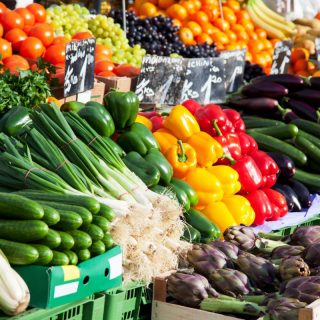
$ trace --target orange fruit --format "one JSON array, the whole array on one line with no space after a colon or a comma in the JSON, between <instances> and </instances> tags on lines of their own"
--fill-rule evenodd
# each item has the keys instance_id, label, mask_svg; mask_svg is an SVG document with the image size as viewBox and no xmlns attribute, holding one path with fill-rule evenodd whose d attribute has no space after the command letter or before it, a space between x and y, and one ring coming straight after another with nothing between
<instances>
[{"instance_id":1,"label":"orange fruit","mask_svg":"<svg viewBox=\"0 0 320 320\"><path fill-rule=\"evenodd\" d=\"M261 54L264 58L266 62L266 66L268 67L271 66L272 62L272 55L271 57L268 51L262 51L261 53L260 51L260 56Z\"/></svg>"},{"instance_id":2,"label":"orange fruit","mask_svg":"<svg viewBox=\"0 0 320 320\"><path fill-rule=\"evenodd\" d=\"M164 10L168 8L175 3L175 0L158 0L158 5L160 9L164 9Z\"/></svg>"},{"instance_id":3,"label":"orange fruit","mask_svg":"<svg viewBox=\"0 0 320 320\"><path fill-rule=\"evenodd\" d=\"M259 38L267 38L267 34L265 30L261 28L256 28L255 31Z\"/></svg>"},{"instance_id":4,"label":"orange fruit","mask_svg":"<svg viewBox=\"0 0 320 320\"><path fill-rule=\"evenodd\" d=\"M253 57L252 56L251 52L249 51L247 51L246 54L246 60L248 60L248 61L252 62Z\"/></svg>"},{"instance_id":5,"label":"orange fruit","mask_svg":"<svg viewBox=\"0 0 320 320\"><path fill-rule=\"evenodd\" d=\"M157 15L165 17L167 17L167 15L165 11L163 10L159 10L157 13Z\"/></svg>"},{"instance_id":6,"label":"orange fruit","mask_svg":"<svg viewBox=\"0 0 320 320\"><path fill-rule=\"evenodd\" d=\"M170 18L177 19L181 21L185 20L187 18L188 14L186 8L181 5L177 4L174 4L168 8L166 12Z\"/></svg>"},{"instance_id":7,"label":"orange fruit","mask_svg":"<svg viewBox=\"0 0 320 320\"><path fill-rule=\"evenodd\" d=\"M201 44L208 43L210 46L213 42L213 41L211 37L207 34L205 33L203 33L197 37L196 38L196 42Z\"/></svg>"},{"instance_id":8,"label":"orange fruit","mask_svg":"<svg viewBox=\"0 0 320 320\"><path fill-rule=\"evenodd\" d=\"M310 72L314 72L316 69L316 65L313 63L309 61L308 64L307 70Z\"/></svg>"},{"instance_id":9,"label":"orange fruit","mask_svg":"<svg viewBox=\"0 0 320 320\"><path fill-rule=\"evenodd\" d=\"M273 50L273 46L271 42L267 39L261 39L262 43L263 41L264 47L266 50L272 50L273 53L274 48Z\"/></svg>"},{"instance_id":10,"label":"orange fruit","mask_svg":"<svg viewBox=\"0 0 320 320\"><path fill-rule=\"evenodd\" d=\"M179 30L179 36L181 40L184 44L189 45L193 44L194 40L194 36L192 32L189 28L185 27L184 27Z\"/></svg>"},{"instance_id":11,"label":"orange fruit","mask_svg":"<svg viewBox=\"0 0 320 320\"><path fill-rule=\"evenodd\" d=\"M208 15L204 12L202 11L198 11L196 14L191 17L193 21L195 21L201 25L202 26L204 24L208 23L209 21Z\"/></svg>"},{"instance_id":12,"label":"orange fruit","mask_svg":"<svg viewBox=\"0 0 320 320\"><path fill-rule=\"evenodd\" d=\"M157 13L157 8L154 4L147 2L142 4L139 10L140 15L152 17L156 15Z\"/></svg>"},{"instance_id":13,"label":"orange fruit","mask_svg":"<svg viewBox=\"0 0 320 320\"><path fill-rule=\"evenodd\" d=\"M270 41L272 44L274 48L275 46L280 40L278 39L271 39Z\"/></svg>"},{"instance_id":14,"label":"orange fruit","mask_svg":"<svg viewBox=\"0 0 320 320\"><path fill-rule=\"evenodd\" d=\"M229 43L229 39L227 35L224 33L220 31L219 31L215 33L211 36L211 37L214 42L218 42L223 45L225 45Z\"/></svg>"},{"instance_id":15,"label":"orange fruit","mask_svg":"<svg viewBox=\"0 0 320 320\"><path fill-rule=\"evenodd\" d=\"M242 48L238 45L240 44L235 43L231 43L227 45L223 48L226 50L237 50Z\"/></svg>"},{"instance_id":16,"label":"orange fruit","mask_svg":"<svg viewBox=\"0 0 320 320\"><path fill-rule=\"evenodd\" d=\"M208 17L210 22L212 23L213 21L219 17L220 13L219 8L215 7L216 8L212 8L205 6L203 8L202 6L202 11L206 13Z\"/></svg>"},{"instance_id":17,"label":"orange fruit","mask_svg":"<svg viewBox=\"0 0 320 320\"><path fill-rule=\"evenodd\" d=\"M240 47L240 49L248 49L247 43L245 41L241 40L239 41L237 41L237 42Z\"/></svg>"},{"instance_id":18,"label":"orange fruit","mask_svg":"<svg viewBox=\"0 0 320 320\"><path fill-rule=\"evenodd\" d=\"M189 1L184 1L180 3L187 11L188 15L192 15L196 13L196 11L194 3L192 1L188 0Z\"/></svg>"},{"instance_id":19,"label":"orange fruit","mask_svg":"<svg viewBox=\"0 0 320 320\"><path fill-rule=\"evenodd\" d=\"M233 31L236 33L237 37L237 39L245 42L248 42L249 38L248 33L246 31L242 31L238 30L240 31Z\"/></svg>"},{"instance_id":20,"label":"orange fruit","mask_svg":"<svg viewBox=\"0 0 320 320\"><path fill-rule=\"evenodd\" d=\"M219 42L214 43L216 44L216 48L218 51L222 51L225 50L225 46Z\"/></svg>"},{"instance_id":21,"label":"orange fruit","mask_svg":"<svg viewBox=\"0 0 320 320\"><path fill-rule=\"evenodd\" d=\"M223 9L222 10L224 19L230 23L231 24L236 24L237 20L237 18L232 9L231 9L227 7L223 7Z\"/></svg>"},{"instance_id":22,"label":"orange fruit","mask_svg":"<svg viewBox=\"0 0 320 320\"><path fill-rule=\"evenodd\" d=\"M248 43L248 47L251 53L254 54L261 52L263 49L264 51L264 45L262 41L260 40L250 40Z\"/></svg>"},{"instance_id":23,"label":"orange fruit","mask_svg":"<svg viewBox=\"0 0 320 320\"><path fill-rule=\"evenodd\" d=\"M219 6L219 2L216 0L203 0L202 1L201 0L202 6L206 6L212 8L217 7Z\"/></svg>"},{"instance_id":24,"label":"orange fruit","mask_svg":"<svg viewBox=\"0 0 320 320\"><path fill-rule=\"evenodd\" d=\"M238 41L237 40L237 36L236 33L230 30L226 31L225 33L228 37L231 43L234 42Z\"/></svg>"},{"instance_id":25,"label":"orange fruit","mask_svg":"<svg viewBox=\"0 0 320 320\"><path fill-rule=\"evenodd\" d=\"M226 32L224 31L230 30L230 24L227 20L223 20L220 18L216 19L213 23L214 25L220 29L220 30Z\"/></svg>"},{"instance_id":26,"label":"orange fruit","mask_svg":"<svg viewBox=\"0 0 320 320\"><path fill-rule=\"evenodd\" d=\"M251 20L246 19L242 19L240 20L236 23L243 25L246 31L253 32L254 30L254 25Z\"/></svg>"},{"instance_id":27,"label":"orange fruit","mask_svg":"<svg viewBox=\"0 0 320 320\"><path fill-rule=\"evenodd\" d=\"M257 34L254 32L248 32L250 31L247 32L250 40L257 40L258 38Z\"/></svg>"},{"instance_id":28,"label":"orange fruit","mask_svg":"<svg viewBox=\"0 0 320 320\"><path fill-rule=\"evenodd\" d=\"M225 7L226 6L233 10L233 12L239 12L241 8L241 7L238 1L234 0L229 0L225 3Z\"/></svg>"},{"instance_id":29,"label":"orange fruit","mask_svg":"<svg viewBox=\"0 0 320 320\"><path fill-rule=\"evenodd\" d=\"M193 35L193 36L197 36L201 34L202 33L202 29L200 25L196 22L192 21L188 21L190 22L187 22L186 26L192 31Z\"/></svg>"},{"instance_id":30,"label":"orange fruit","mask_svg":"<svg viewBox=\"0 0 320 320\"><path fill-rule=\"evenodd\" d=\"M212 23L205 23L207 24L203 24L202 27L203 32L209 34L211 36L215 33L220 32L220 29L219 29L211 24Z\"/></svg>"},{"instance_id":31,"label":"orange fruit","mask_svg":"<svg viewBox=\"0 0 320 320\"><path fill-rule=\"evenodd\" d=\"M292 51L291 57L291 61L294 65L295 64L297 60L309 60L309 57L310 55L308 50L304 48L293 48Z\"/></svg>"},{"instance_id":32,"label":"orange fruit","mask_svg":"<svg viewBox=\"0 0 320 320\"><path fill-rule=\"evenodd\" d=\"M238 24L235 24L231 26L231 30L235 32L240 31L246 31L244 27L242 25Z\"/></svg>"},{"instance_id":33,"label":"orange fruit","mask_svg":"<svg viewBox=\"0 0 320 320\"><path fill-rule=\"evenodd\" d=\"M299 59L293 64L293 68L294 72L298 73L300 71L307 71L308 69L308 61L307 61L303 59Z\"/></svg>"},{"instance_id":34,"label":"orange fruit","mask_svg":"<svg viewBox=\"0 0 320 320\"><path fill-rule=\"evenodd\" d=\"M267 61L265 59L264 55L259 54L255 54L254 56L253 54L253 63L259 64L260 66L265 67L267 66Z\"/></svg>"},{"instance_id":35,"label":"orange fruit","mask_svg":"<svg viewBox=\"0 0 320 320\"><path fill-rule=\"evenodd\" d=\"M201 0L193 0L195 7L196 11L199 11L202 7L202 5Z\"/></svg>"},{"instance_id":36,"label":"orange fruit","mask_svg":"<svg viewBox=\"0 0 320 320\"><path fill-rule=\"evenodd\" d=\"M176 26L180 28L182 27L182 23L179 21L181 20L173 19L173 26Z\"/></svg>"},{"instance_id":37,"label":"orange fruit","mask_svg":"<svg viewBox=\"0 0 320 320\"><path fill-rule=\"evenodd\" d=\"M246 10L241 10L236 13L237 19L237 21L241 21L239 20L244 19L250 20L250 16Z\"/></svg>"}]
</instances>

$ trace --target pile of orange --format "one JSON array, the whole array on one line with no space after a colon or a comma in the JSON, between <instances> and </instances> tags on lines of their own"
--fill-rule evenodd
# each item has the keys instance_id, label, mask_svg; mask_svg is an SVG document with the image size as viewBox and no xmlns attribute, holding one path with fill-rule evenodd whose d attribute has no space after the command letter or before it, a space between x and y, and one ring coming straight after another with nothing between
<instances>
[{"instance_id":1,"label":"pile of orange","mask_svg":"<svg viewBox=\"0 0 320 320\"><path fill-rule=\"evenodd\" d=\"M227 0L223 5L221 14L218 0L180 0L178 3L174 0L135 0L132 10L141 17L161 15L168 16L174 20L174 23L180 27L179 34L180 38L185 44L189 45L206 42L210 44L214 42L219 50L226 50L247 49L247 60L260 65L268 72L272 62L272 56L275 41L271 41L267 39L267 34L263 29L255 27L247 11L242 9L238 1L234 0Z\"/></svg>"},{"instance_id":2,"label":"pile of orange","mask_svg":"<svg viewBox=\"0 0 320 320\"><path fill-rule=\"evenodd\" d=\"M291 64L289 68L288 73L307 77L310 76L319 76L320 72L317 67L316 63L309 61L310 54L308 50L304 48L294 48L292 49L291 58Z\"/></svg>"}]
</instances>

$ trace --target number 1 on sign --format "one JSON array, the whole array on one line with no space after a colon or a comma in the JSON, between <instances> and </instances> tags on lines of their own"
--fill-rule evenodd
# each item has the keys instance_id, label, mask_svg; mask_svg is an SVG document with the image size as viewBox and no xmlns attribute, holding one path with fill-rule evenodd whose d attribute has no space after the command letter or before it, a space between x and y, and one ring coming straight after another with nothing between
<instances>
[{"instance_id":1,"label":"number 1 on sign","mask_svg":"<svg viewBox=\"0 0 320 320\"><path fill-rule=\"evenodd\" d=\"M289 64L290 60L288 57L289 56L285 56L279 69L280 69L280 73L283 74L285 73L285 71L287 64L288 62Z\"/></svg>"},{"instance_id":2,"label":"number 1 on sign","mask_svg":"<svg viewBox=\"0 0 320 320\"><path fill-rule=\"evenodd\" d=\"M160 104L164 104L164 102L166 98L168 91L172 83L173 79L173 77L175 76L171 75L170 76L163 86L161 86L159 90L160 96Z\"/></svg>"},{"instance_id":3,"label":"number 1 on sign","mask_svg":"<svg viewBox=\"0 0 320 320\"><path fill-rule=\"evenodd\" d=\"M202 88L201 87L201 92L205 92L204 103L205 104L209 103L210 101L211 93L212 81L212 77L213 76L209 75L208 79Z\"/></svg>"},{"instance_id":4,"label":"number 1 on sign","mask_svg":"<svg viewBox=\"0 0 320 320\"><path fill-rule=\"evenodd\" d=\"M80 76L79 74L81 81L79 89L79 92L83 92L84 91L85 83L85 79L87 64L87 55L86 55L83 65L81 69Z\"/></svg>"}]
</instances>

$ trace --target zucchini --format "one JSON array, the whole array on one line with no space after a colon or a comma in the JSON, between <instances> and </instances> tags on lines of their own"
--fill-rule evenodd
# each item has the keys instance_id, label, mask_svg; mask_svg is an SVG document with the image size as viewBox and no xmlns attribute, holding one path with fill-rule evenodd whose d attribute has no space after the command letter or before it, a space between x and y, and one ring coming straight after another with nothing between
<instances>
[{"instance_id":1,"label":"zucchini","mask_svg":"<svg viewBox=\"0 0 320 320\"><path fill-rule=\"evenodd\" d=\"M51 249L54 249L58 247L61 243L61 239L60 235L57 231L50 229L49 230L48 234L44 238L37 242L40 244L46 245L47 246Z\"/></svg>"},{"instance_id":2,"label":"zucchini","mask_svg":"<svg viewBox=\"0 0 320 320\"><path fill-rule=\"evenodd\" d=\"M42 219L44 215L44 211L41 205L38 203L25 197L16 194L10 193L4 193L0 192L0 218L20 219L25 220L37 220Z\"/></svg>"},{"instance_id":3,"label":"zucchini","mask_svg":"<svg viewBox=\"0 0 320 320\"><path fill-rule=\"evenodd\" d=\"M68 231L68 232L73 238L75 242L73 249L74 250L80 250L89 248L92 244L92 239L89 234L80 230L74 230L72 231Z\"/></svg>"},{"instance_id":4,"label":"zucchini","mask_svg":"<svg viewBox=\"0 0 320 320\"><path fill-rule=\"evenodd\" d=\"M44 238L48 233L49 229L45 222L37 220L0 220L0 232L1 238L14 241L26 243L39 240Z\"/></svg>"},{"instance_id":5,"label":"zucchini","mask_svg":"<svg viewBox=\"0 0 320 320\"><path fill-rule=\"evenodd\" d=\"M263 134L281 139L289 139L293 138L297 136L299 130L298 127L293 124L287 124L289 125L281 126L276 126L270 127L258 128L247 130L247 133L254 132L262 133Z\"/></svg>"},{"instance_id":6,"label":"zucchini","mask_svg":"<svg viewBox=\"0 0 320 320\"><path fill-rule=\"evenodd\" d=\"M316 137L320 138L320 124L315 123L315 122L303 119L296 119L290 122L294 124L295 124L298 128Z\"/></svg>"},{"instance_id":7,"label":"zucchini","mask_svg":"<svg viewBox=\"0 0 320 320\"><path fill-rule=\"evenodd\" d=\"M320 138L318 138L304 131L299 129L298 136L300 136L308 140L318 147L319 149L320 147Z\"/></svg>"},{"instance_id":8,"label":"zucchini","mask_svg":"<svg viewBox=\"0 0 320 320\"><path fill-rule=\"evenodd\" d=\"M70 262L68 257L65 253L53 250L53 257L51 261L50 265L55 266L59 266L68 265Z\"/></svg>"},{"instance_id":9,"label":"zucchini","mask_svg":"<svg viewBox=\"0 0 320 320\"><path fill-rule=\"evenodd\" d=\"M255 139L259 146L259 148L265 151L279 152L284 154L291 158L294 162L296 165L301 166L305 165L307 162L307 158L305 154L301 151L295 147L279 139L269 136L256 132L250 132L249 134Z\"/></svg>"},{"instance_id":10,"label":"zucchini","mask_svg":"<svg viewBox=\"0 0 320 320\"><path fill-rule=\"evenodd\" d=\"M77 265L78 261L78 257L76 253L70 250L67 250L62 252L64 253L68 256L69 260L69 263L72 265Z\"/></svg>"},{"instance_id":11,"label":"zucchini","mask_svg":"<svg viewBox=\"0 0 320 320\"><path fill-rule=\"evenodd\" d=\"M58 210L58 211L60 215L60 221L55 225L55 229L65 231L73 230L77 229L82 225L83 221L80 215L74 212L70 211Z\"/></svg>"},{"instance_id":12,"label":"zucchini","mask_svg":"<svg viewBox=\"0 0 320 320\"><path fill-rule=\"evenodd\" d=\"M99 226L92 224L91 225L85 226L81 228L81 230L88 234L92 239L92 241L97 241L102 239L104 235L104 233L102 229Z\"/></svg>"},{"instance_id":13,"label":"zucchini","mask_svg":"<svg viewBox=\"0 0 320 320\"><path fill-rule=\"evenodd\" d=\"M73 205L79 206L88 209L91 213L95 214L99 212L100 208L100 204L97 200L93 198L88 196L59 194L57 193L50 193L42 191L34 190L20 190L15 192L15 194L21 195L33 200L45 201L50 202L55 202Z\"/></svg>"},{"instance_id":14,"label":"zucchini","mask_svg":"<svg viewBox=\"0 0 320 320\"><path fill-rule=\"evenodd\" d=\"M101 240L104 244L106 248L106 250L112 248L114 246L114 242L111 235L109 233L105 233L105 234L102 240Z\"/></svg>"},{"instance_id":15,"label":"zucchini","mask_svg":"<svg viewBox=\"0 0 320 320\"><path fill-rule=\"evenodd\" d=\"M308 158L308 163L310 158L311 159L317 162L319 162L320 160L320 149L315 145L313 143L306 139L301 136L297 136L294 140L295 145L306 154Z\"/></svg>"},{"instance_id":16,"label":"zucchini","mask_svg":"<svg viewBox=\"0 0 320 320\"><path fill-rule=\"evenodd\" d=\"M83 249L76 252L78 257L79 262L82 262L90 259L91 258L91 254L89 250L87 249Z\"/></svg>"},{"instance_id":17,"label":"zucchini","mask_svg":"<svg viewBox=\"0 0 320 320\"><path fill-rule=\"evenodd\" d=\"M48 226L51 226L57 224L60 220L60 215L58 211L53 208L49 206L45 205L42 204L43 209L44 211L44 215L42 219Z\"/></svg>"},{"instance_id":18,"label":"zucchini","mask_svg":"<svg viewBox=\"0 0 320 320\"><path fill-rule=\"evenodd\" d=\"M110 227L108 219L104 218L106 217L98 216L94 216L93 219L93 224L94 224L98 226L105 232L109 231Z\"/></svg>"},{"instance_id":19,"label":"zucchini","mask_svg":"<svg viewBox=\"0 0 320 320\"><path fill-rule=\"evenodd\" d=\"M67 204L52 202L45 202L48 205L52 207L57 210L71 211L76 213L80 215L83 221L82 225L87 225L91 223L92 221L92 213L87 209L83 207ZM40 204L43 204L44 202L40 202Z\"/></svg>"},{"instance_id":20,"label":"zucchini","mask_svg":"<svg viewBox=\"0 0 320 320\"><path fill-rule=\"evenodd\" d=\"M33 263L36 265L48 265L51 261L53 258L53 254L52 250L48 247L44 245L38 244L32 244L33 247L38 251L39 255L38 259Z\"/></svg>"},{"instance_id":21,"label":"zucchini","mask_svg":"<svg viewBox=\"0 0 320 320\"><path fill-rule=\"evenodd\" d=\"M105 244L100 240L95 242L94 242L90 248L89 249L90 252L92 257L103 254L106 250Z\"/></svg>"},{"instance_id":22,"label":"zucchini","mask_svg":"<svg viewBox=\"0 0 320 320\"><path fill-rule=\"evenodd\" d=\"M271 127L275 126L278 127L287 125L284 122L276 120L270 119L265 119L256 117L246 116L242 118L245 124L247 129L260 128L267 127Z\"/></svg>"},{"instance_id":23,"label":"zucchini","mask_svg":"<svg viewBox=\"0 0 320 320\"><path fill-rule=\"evenodd\" d=\"M58 248L57 246L57 251L62 251L69 250L74 246L75 242L72 236L68 233L62 231L58 231L59 234L61 238L61 243Z\"/></svg>"},{"instance_id":24,"label":"zucchini","mask_svg":"<svg viewBox=\"0 0 320 320\"><path fill-rule=\"evenodd\" d=\"M114 220L115 216L116 216L113 210L113 209L106 205L100 203L100 212L99 210L98 215L104 217L110 221L110 222Z\"/></svg>"},{"instance_id":25,"label":"zucchini","mask_svg":"<svg viewBox=\"0 0 320 320\"><path fill-rule=\"evenodd\" d=\"M293 178L299 181L308 187L308 189L311 189L312 191L319 192L320 190L320 174L315 174L306 172L300 169L296 169L296 171Z\"/></svg>"},{"instance_id":26,"label":"zucchini","mask_svg":"<svg viewBox=\"0 0 320 320\"><path fill-rule=\"evenodd\" d=\"M34 263L39 257L39 253L38 252L32 245L0 239L0 248L3 252L7 258L10 264L19 265L26 265Z\"/></svg>"}]
</instances>

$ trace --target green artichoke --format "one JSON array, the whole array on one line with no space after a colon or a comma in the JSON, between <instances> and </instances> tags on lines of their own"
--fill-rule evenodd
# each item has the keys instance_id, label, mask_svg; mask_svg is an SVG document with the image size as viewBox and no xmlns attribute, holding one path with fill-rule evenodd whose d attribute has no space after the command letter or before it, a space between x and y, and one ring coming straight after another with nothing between
<instances>
[{"instance_id":1,"label":"green artichoke","mask_svg":"<svg viewBox=\"0 0 320 320\"><path fill-rule=\"evenodd\" d=\"M237 257L239 252L239 248L234 244L230 242L218 240L211 242L209 245L220 250L221 251L230 259L232 260L237 259Z\"/></svg>"},{"instance_id":2,"label":"green artichoke","mask_svg":"<svg viewBox=\"0 0 320 320\"><path fill-rule=\"evenodd\" d=\"M305 250L303 254L304 259L308 264L311 267L316 267L320 266L320 243L313 243L315 244L310 244Z\"/></svg>"},{"instance_id":3,"label":"green artichoke","mask_svg":"<svg viewBox=\"0 0 320 320\"><path fill-rule=\"evenodd\" d=\"M283 281L289 280L293 278L301 276L302 277L306 277L310 275L310 271L309 267L301 257L287 257L289 258L284 258L281 262L279 268L279 272L281 277Z\"/></svg>"},{"instance_id":4,"label":"green artichoke","mask_svg":"<svg viewBox=\"0 0 320 320\"><path fill-rule=\"evenodd\" d=\"M310 271L311 276L320 276L320 266L316 266L318 267L311 268Z\"/></svg>"},{"instance_id":5,"label":"green artichoke","mask_svg":"<svg viewBox=\"0 0 320 320\"><path fill-rule=\"evenodd\" d=\"M267 305L267 313L269 317L266 319L275 320L289 320L298 319L298 313L300 308L304 308L307 304L296 299L292 298L281 297L281 298L269 300L268 304Z\"/></svg>"},{"instance_id":6,"label":"green artichoke","mask_svg":"<svg viewBox=\"0 0 320 320\"><path fill-rule=\"evenodd\" d=\"M248 227L242 226L233 226L226 229L223 235L225 240L234 244L239 247L239 249L247 251L254 249L256 243L257 237L253 231L253 229Z\"/></svg>"},{"instance_id":7,"label":"green artichoke","mask_svg":"<svg viewBox=\"0 0 320 320\"><path fill-rule=\"evenodd\" d=\"M296 245L300 245L306 247L312 244L316 243L320 243L320 226L303 226L298 228L297 228L290 237L290 244Z\"/></svg>"},{"instance_id":8,"label":"green artichoke","mask_svg":"<svg viewBox=\"0 0 320 320\"><path fill-rule=\"evenodd\" d=\"M273 250L271 254L271 260L276 260L286 258L286 257L301 256L303 252L306 249L302 246L296 246L284 245L273 249Z\"/></svg>"}]
</instances>

